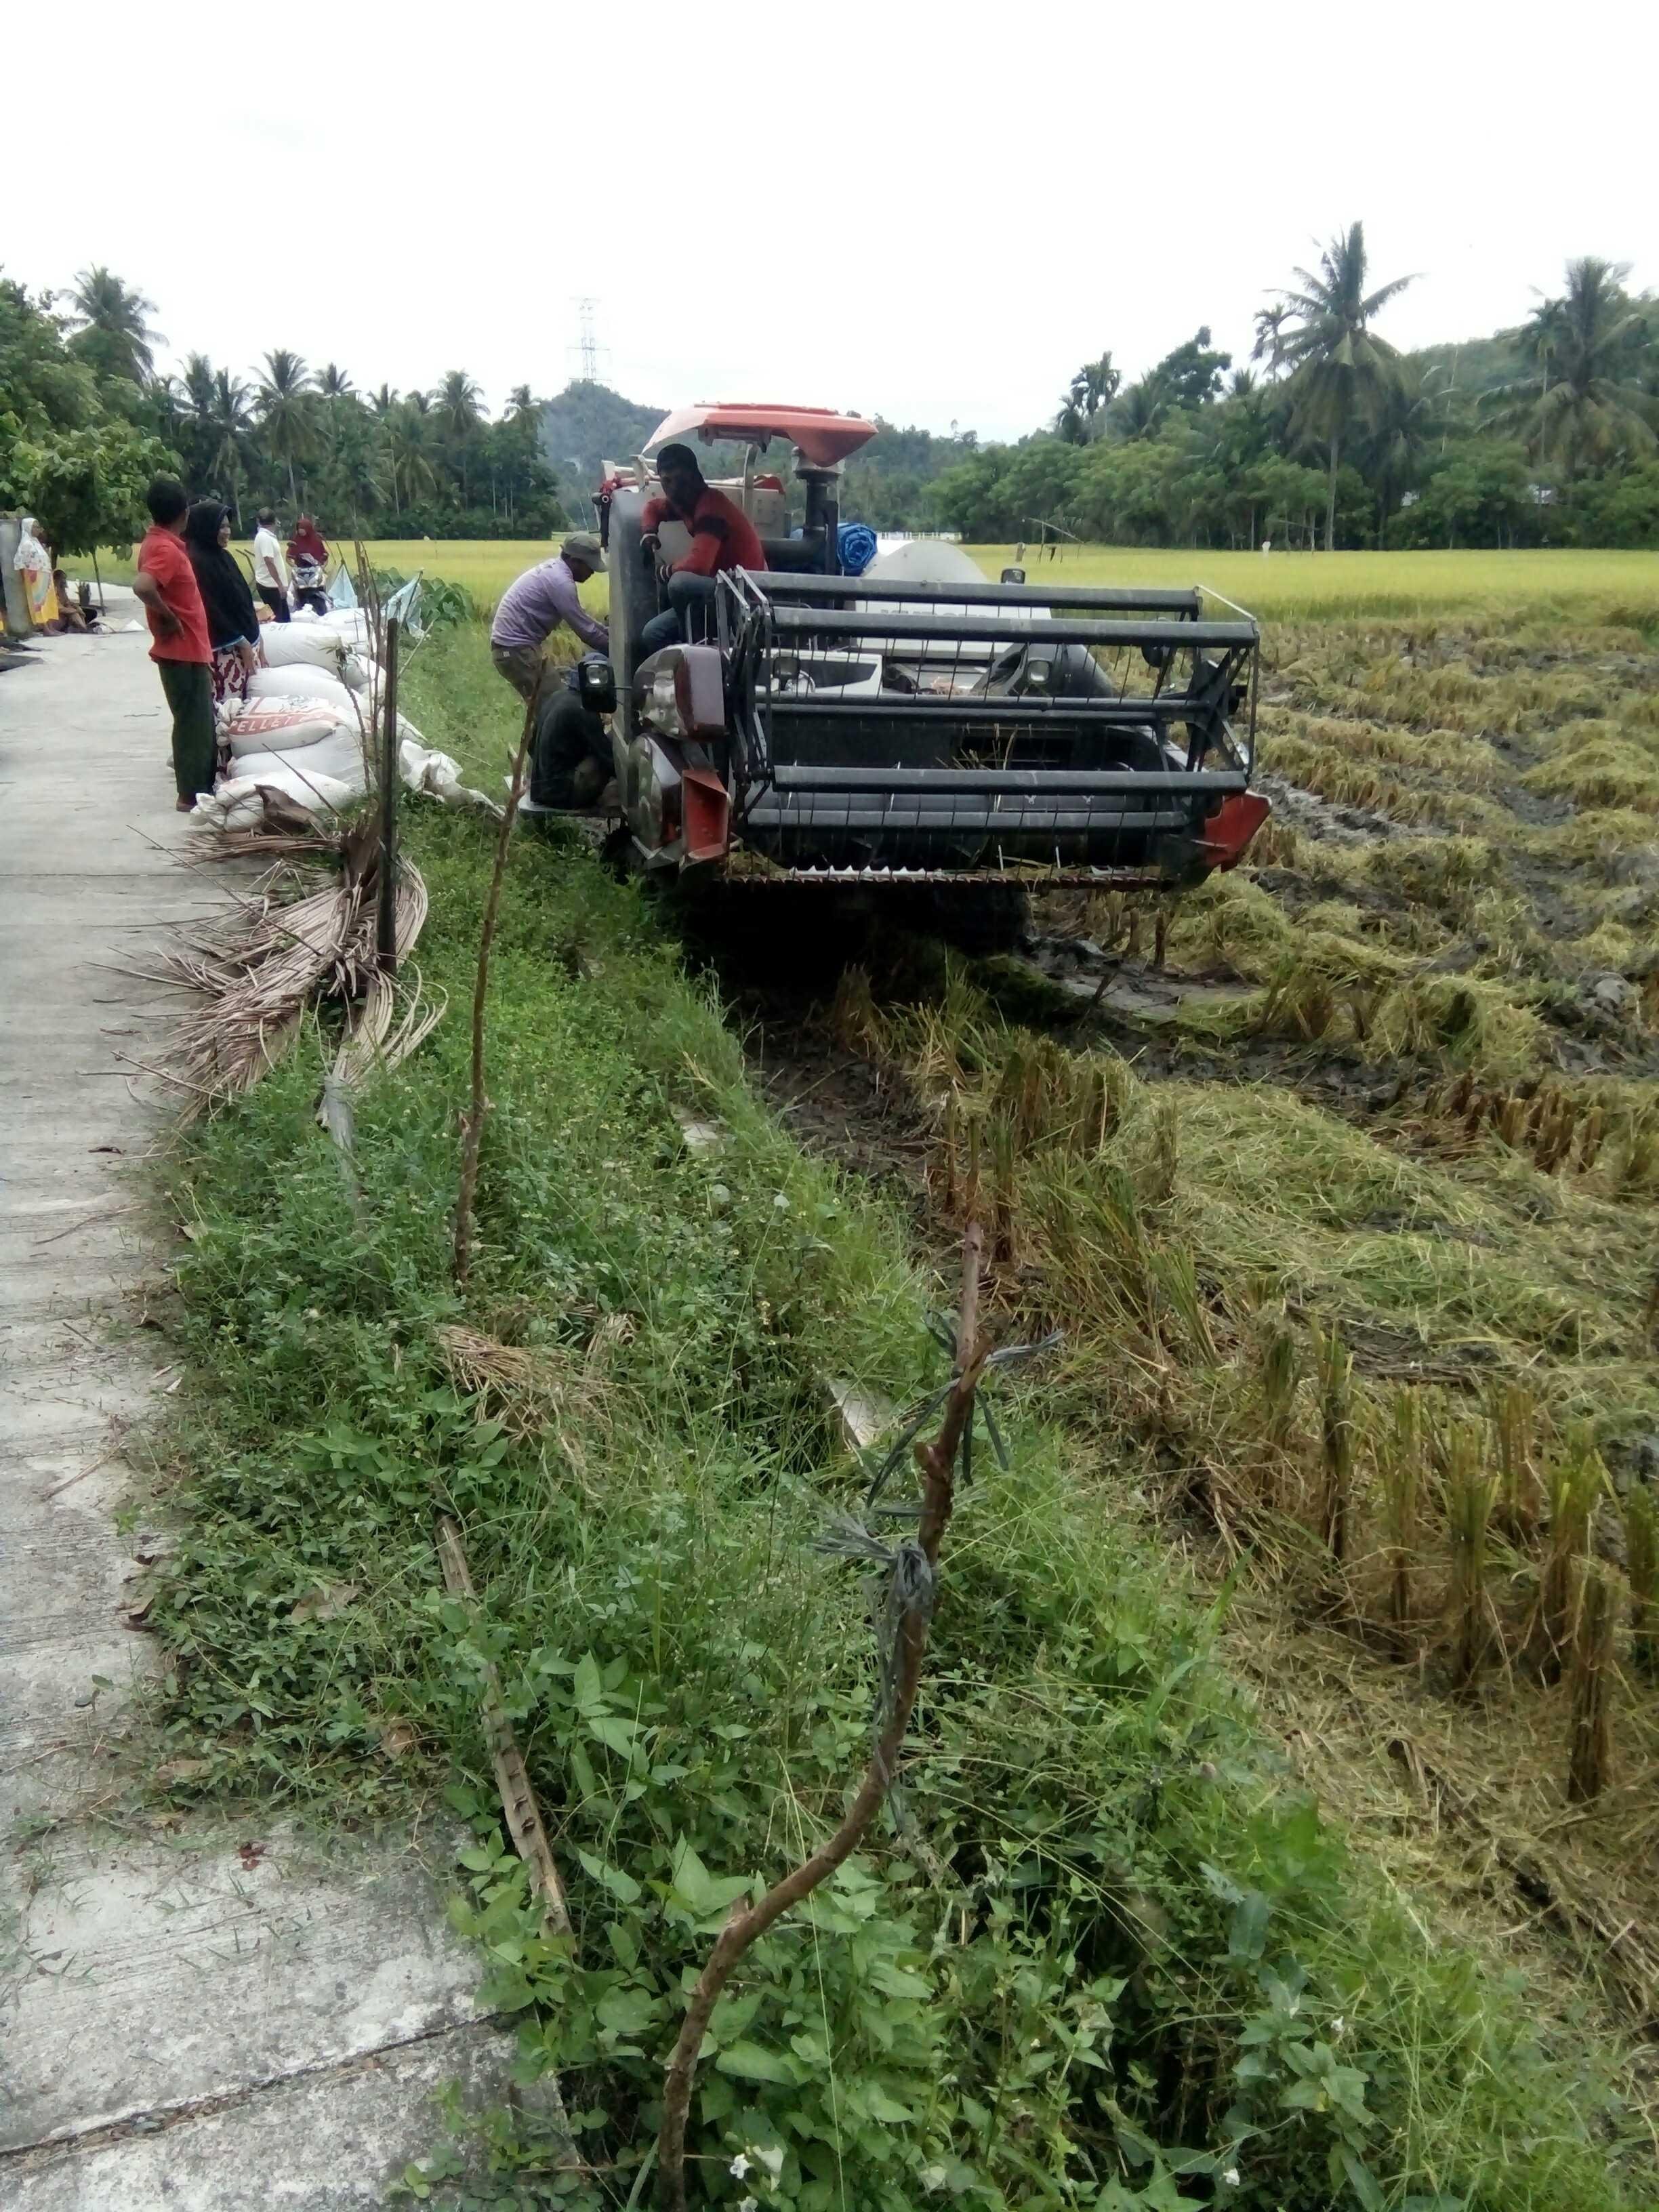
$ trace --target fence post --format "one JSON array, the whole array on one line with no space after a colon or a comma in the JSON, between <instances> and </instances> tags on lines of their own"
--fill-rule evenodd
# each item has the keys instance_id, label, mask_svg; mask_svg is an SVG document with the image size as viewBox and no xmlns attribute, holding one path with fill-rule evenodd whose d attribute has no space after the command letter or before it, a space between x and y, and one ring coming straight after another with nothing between
<instances>
[{"instance_id":1,"label":"fence post","mask_svg":"<svg viewBox=\"0 0 1659 2212\"><path fill-rule=\"evenodd\" d=\"M381 817L377 921L377 957L380 972L392 976L397 969L396 933L397 817L398 781L398 662L399 621L393 616L385 624L385 683L384 720L380 769Z\"/></svg>"}]
</instances>

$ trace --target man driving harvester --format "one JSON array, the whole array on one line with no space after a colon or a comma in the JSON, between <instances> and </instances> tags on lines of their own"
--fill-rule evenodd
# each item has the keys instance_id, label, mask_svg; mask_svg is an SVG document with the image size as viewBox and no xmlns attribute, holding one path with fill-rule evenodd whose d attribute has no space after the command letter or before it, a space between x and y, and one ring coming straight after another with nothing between
<instances>
[{"instance_id":1,"label":"man driving harvester","mask_svg":"<svg viewBox=\"0 0 1659 2212\"><path fill-rule=\"evenodd\" d=\"M668 608L643 624L637 647L640 659L689 635L688 611L713 600L716 574L736 568L763 572L767 564L761 540L751 522L735 501L705 482L694 452L683 443L663 446L656 459L663 495L647 501L641 515L644 557L655 562L660 556L657 533L664 520L680 520L691 533L691 550L665 571Z\"/></svg>"}]
</instances>

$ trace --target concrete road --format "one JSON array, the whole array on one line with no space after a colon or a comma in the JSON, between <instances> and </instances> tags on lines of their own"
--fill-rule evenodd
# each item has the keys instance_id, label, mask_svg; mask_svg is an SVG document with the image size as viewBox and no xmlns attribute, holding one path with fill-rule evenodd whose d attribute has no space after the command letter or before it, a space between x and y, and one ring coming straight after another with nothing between
<instances>
[{"instance_id":1,"label":"concrete road","mask_svg":"<svg viewBox=\"0 0 1659 2212\"><path fill-rule=\"evenodd\" d=\"M163 1337L135 1326L145 1282L164 1285L167 1255L148 1242L133 1176L162 1125L129 1088L125 1063L146 1057L167 994L98 963L132 959L223 896L216 878L174 864L192 834L174 811L166 718L143 636L43 639L23 667L0 673L0 2204L13 2212L222 2212L285 2204L319 2212L377 2204L387 2178L441 2139L431 2094L456 2080L474 2097L502 2095L511 2041L476 2005L478 1960L447 1930L434 1877L408 1847L326 1856L284 1832L112 1822L111 1743L132 1726L125 1693L152 1660L151 1641L121 1620L140 1559L167 1543L164 1522L118 1534L113 1514L134 1485L122 1440L173 1378ZM112 621L128 619L127 594L110 590Z\"/></svg>"}]
</instances>

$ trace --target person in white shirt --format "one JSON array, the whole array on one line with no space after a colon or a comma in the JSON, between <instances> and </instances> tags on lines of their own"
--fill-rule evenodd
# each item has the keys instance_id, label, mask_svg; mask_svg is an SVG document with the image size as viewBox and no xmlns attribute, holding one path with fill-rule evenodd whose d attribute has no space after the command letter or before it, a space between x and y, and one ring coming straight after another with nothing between
<instances>
[{"instance_id":1,"label":"person in white shirt","mask_svg":"<svg viewBox=\"0 0 1659 2212\"><path fill-rule=\"evenodd\" d=\"M252 544L254 586L276 621L283 623L290 620L287 565L276 531L276 515L272 509L260 510L256 518L258 526Z\"/></svg>"}]
</instances>

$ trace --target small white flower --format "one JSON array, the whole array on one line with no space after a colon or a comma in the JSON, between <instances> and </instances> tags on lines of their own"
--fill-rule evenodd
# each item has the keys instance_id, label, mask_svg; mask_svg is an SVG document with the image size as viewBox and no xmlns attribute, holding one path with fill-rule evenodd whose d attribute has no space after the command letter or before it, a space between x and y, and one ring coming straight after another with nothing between
<instances>
[{"instance_id":1,"label":"small white flower","mask_svg":"<svg viewBox=\"0 0 1659 2212\"><path fill-rule=\"evenodd\" d=\"M1340 2039L1345 2030L1346 2022L1343 2016L1338 2015L1330 2022L1330 2032L1333 2039Z\"/></svg>"},{"instance_id":2,"label":"small white flower","mask_svg":"<svg viewBox=\"0 0 1659 2212\"><path fill-rule=\"evenodd\" d=\"M1240 2184L1241 2178L1239 2170L1236 2165L1224 2170L1221 2178L1224 2185L1230 2187L1237 2187Z\"/></svg>"},{"instance_id":3,"label":"small white flower","mask_svg":"<svg viewBox=\"0 0 1659 2212\"><path fill-rule=\"evenodd\" d=\"M729 2172L732 2178L741 2180L745 2179L751 2170L751 2161L744 2154L739 2153L730 2162Z\"/></svg>"},{"instance_id":4,"label":"small white flower","mask_svg":"<svg viewBox=\"0 0 1659 2212\"><path fill-rule=\"evenodd\" d=\"M790 1201L784 1193L778 1193L775 1197L773 1203L775 1211L787 1213L790 1209Z\"/></svg>"}]
</instances>

